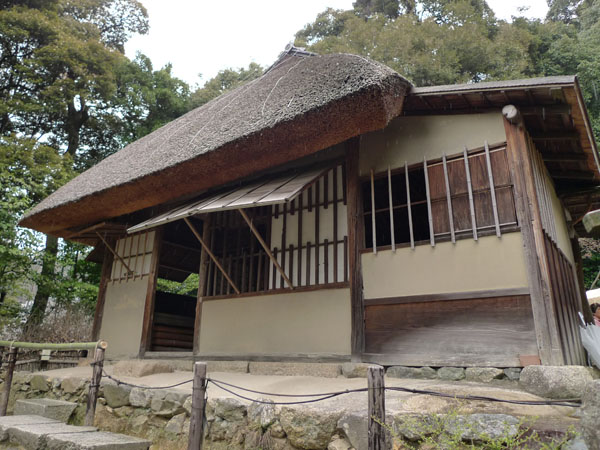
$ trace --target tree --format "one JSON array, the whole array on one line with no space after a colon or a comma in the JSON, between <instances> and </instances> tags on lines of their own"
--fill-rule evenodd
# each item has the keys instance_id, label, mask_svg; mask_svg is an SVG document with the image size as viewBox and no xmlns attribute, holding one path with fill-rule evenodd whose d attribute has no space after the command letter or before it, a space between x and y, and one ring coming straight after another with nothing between
<instances>
[{"instance_id":1,"label":"tree","mask_svg":"<svg viewBox=\"0 0 600 450\"><path fill-rule=\"evenodd\" d=\"M131 31L147 31L146 13L138 2L124 0L86 1L63 0L44 2L14 0L0 9L0 136L17 138L17 144L24 145L29 138L51 148L78 168L84 168L89 159L81 156L86 154L85 137L96 143L105 142L105 147L116 148L114 136L109 127L98 125L105 119L111 120L113 111L109 113L116 93L116 70L129 61L118 51ZM40 278L28 323L33 326L42 319L48 302L51 282L56 272L56 259L60 248L57 237L47 236ZM83 134L90 129L89 124L95 125L96 133Z\"/></svg>"},{"instance_id":2,"label":"tree","mask_svg":"<svg viewBox=\"0 0 600 450\"><path fill-rule=\"evenodd\" d=\"M195 108L200 106L217 97L225 92L236 88L262 75L264 69L258 64L254 63L250 63L247 69L243 68L236 70L231 68L222 70L214 77L207 81L203 86L192 93L190 101L190 108Z\"/></svg>"}]
</instances>

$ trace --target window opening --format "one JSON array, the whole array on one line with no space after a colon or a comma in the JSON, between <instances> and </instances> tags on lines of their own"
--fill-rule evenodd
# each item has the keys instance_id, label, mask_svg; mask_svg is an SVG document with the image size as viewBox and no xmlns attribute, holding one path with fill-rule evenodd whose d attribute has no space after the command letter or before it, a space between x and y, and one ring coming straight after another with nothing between
<instances>
[{"instance_id":1,"label":"window opening","mask_svg":"<svg viewBox=\"0 0 600 450\"><path fill-rule=\"evenodd\" d=\"M490 149L486 142L483 148L470 152L465 148L464 153L448 157L444 156L439 160L431 160L409 167L406 161L403 168L376 174L372 172L370 178L362 183L365 247L376 251L378 247L391 247L393 251L396 245L410 244L412 248L416 244L422 244L428 241L433 246L438 239L455 241L457 237L472 236L476 241L481 233L495 232L497 236L501 237L501 230L517 224L513 188L504 145Z\"/></svg>"}]
</instances>

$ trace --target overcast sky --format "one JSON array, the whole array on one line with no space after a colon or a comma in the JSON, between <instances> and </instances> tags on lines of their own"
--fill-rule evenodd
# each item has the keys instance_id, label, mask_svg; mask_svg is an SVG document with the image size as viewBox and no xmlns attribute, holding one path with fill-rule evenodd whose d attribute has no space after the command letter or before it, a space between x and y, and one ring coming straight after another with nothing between
<instances>
[{"instance_id":1,"label":"overcast sky","mask_svg":"<svg viewBox=\"0 0 600 450\"><path fill-rule=\"evenodd\" d=\"M230 0L223 2L200 0L141 0L148 11L150 23L150 33L144 36L135 36L126 44L126 54L133 59L137 50L150 57L156 69L170 62L175 75L191 84L202 84L222 69L230 67L237 68L256 62L264 66L270 65L288 42L292 41L295 33L307 23L312 22L318 13L329 7L340 9L351 9L353 0L305 0L293 2L281 0ZM525 14L529 17L543 18L547 11L546 0L487 0L498 17L509 20L512 15L516 15L518 6L529 7Z\"/></svg>"}]
</instances>

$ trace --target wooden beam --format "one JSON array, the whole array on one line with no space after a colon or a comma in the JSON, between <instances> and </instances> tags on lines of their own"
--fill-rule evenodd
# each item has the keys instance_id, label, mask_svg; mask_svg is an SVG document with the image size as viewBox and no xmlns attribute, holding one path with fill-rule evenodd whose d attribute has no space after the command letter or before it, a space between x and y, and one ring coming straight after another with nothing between
<instances>
[{"instance_id":1,"label":"wooden beam","mask_svg":"<svg viewBox=\"0 0 600 450\"><path fill-rule=\"evenodd\" d=\"M414 295L408 296L365 299L365 306L374 306L400 304L422 303L447 301L474 300L488 298L509 297L525 295L529 295L529 288L524 287L522 288L514 288L474 291L470 291L449 293Z\"/></svg>"},{"instance_id":2,"label":"wooden beam","mask_svg":"<svg viewBox=\"0 0 600 450\"><path fill-rule=\"evenodd\" d=\"M199 272L199 282L197 294L197 301L195 311L195 315L193 339L193 351L194 355L199 355L200 351L200 335L203 303L203 299L206 294L208 269L210 258L207 252L203 251L200 255ZM210 241L212 214L206 214L203 218L203 239L206 243Z\"/></svg>"},{"instance_id":3,"label":"wooden beam","mask_svg":"<svg viewBox=\"0 0 600 450\"><path fill-rule=\"evenodd\" d=\"M186 217L182 220L184 220L188 226L202 246L204 250L210 257L214 263L219 269L229 284L234 290L236 294L240 294L240 291L216 257L200 235L189 219Z\"/></svg>"},{"instance_id":4,"label":"wooden beam","mask_svg":"<svg viewBox=\"0 0 600 450\"><path fill-rule=\"evenodd\" d=\"M580 137L579 133L575 131L570 132L564 131L566 132L555 132L537 133L531 134L531 138L535 141L565 141L569 140L573 141L579 141Z\"/></svg>"},{"instance_id":5,"label":"wooden beam","mask_svg":"<svg viewBox=\"0 0 600 450\"><path fill-rule=\"evenodd\" d=\"M104 237L98 232L96 232L96 233L101 240L108 249L121 263L127 270L127 275L131 274L135 273L134 272L127 264L121 256L112 248Z\"/></svg>"},{"instance_id":6,"label":"wooden beam","mask_svg":"<svg viewBox=\"0 0 600 450\"><path fill-rule=\"evenodd\" d=\"M407 161L405 160L404 170L405 172L406 191L407 203L407 209L409 225L409 230L411 249L415 249L414 238L414 234L412 216L412 212L410 194L410 187L408 165ZM388 176L390 180L389 184L390 196L390 204L391 202L392 195L391 193L392 189L391 180L390 169L388 165ZM393 217L393 213L391 211L391 218L392 230L393 232L394 226ZM394 233L392 232L393 243L393 251L395 251ZM389 207L392 208L392 206Z\"/></svg>"},{"instance_id":7,"label":"wooden beam","mask_svg":"<svg viewBox=\"0 0 600 450\"><path fill-rule=\"evenodd\" d=\"M560 153L542 153L542 158L544 162L574 162L587 161L588 157L585 153L566 152L562 152Z\"/></svg>"},{"instance_id":8,"label":"wooden beam","mask_svg":"<svg viewBox=\"0 0 600 450\"><path fill-rule=\"evenodd\" d=\"M102 324L107 287L110 280L111 272L114 259L112 252L105 252L101 271L101 275L94 318L92 330L92 339L96 341L99 340L99 336ZM109 243L114 244L115 238L109 238Z\"/></svg>"},{"instance_id":9,"label":"wooden beam","mask_svg":"<svg viewBox=\"0 0 600 450\"><path fill-rule=\"evenodd\" d=\"M512 124L504 117L504 124L507 137L507 155L515 188L515 206L523 240L530 294L537 343L540 359L544 365L564 365L564 360L557 331L556 315L550 297L549 275L539 208L535 187L533 183L534 177L529 154L527 137L521 124Z\"/></svg>"},{"instance_id":10,"label":"wooden beam","mask_svg":"<svg viewBox=\"0 0 600 450\"><path fill-rule=\"evenodd\" d=\"M432 213L431 200L429 185L429 180L427 164L425 156L423 160L424 176L425 184L428 215L429 228L430 232L430 243L432 247L435 246L435 239L433 221Z\"/></svg>"},{"instance_id":11,"label":"wooden beam","mask_svg":"<svg viewBox=\"0 0 600 450\"><path fill-rule=\"evenodd\" d=\"M445 183L447 204L449 224L451 239L452 243L456 243L455 233L452 204L450 189L449 178L447 166L446 154L443 153L442 157L444 177Z\"/></svg>"},{"instance_id":12,"label":"wooden beam","mask_svg":"<svg viewBox=\"0 0 600 450\"><path fill-rule=\"evenodd\" d=\"M279 264L277 260L273 255L269 247L264 240L248 216L244 210L240 208L238 210L252 231L270 259L280 274L286 282L290 288L290 290L294 288L293 284L283 269Z\"/></svg>"},{"instance_id":13,"label":"wooden beam","mask_svg":"<svg viewBox=\"0 0 600 450\"><path fill-rule=\"evenodd\" d=\"M497 236L501 238L501 232L500 228L498 211L496 197L495 187L490 155L489 147L487 141L485 141L485 147L486 163L488 175L492 205L494 220L495 227Z\"/></svg>"},{"instance_id":14,"label":"wooden beam","mask_svg":"<svg viewBox=\"0 0 600 450\"><path fill-rule=\"evenodd\" d=\"M561 171L556 169L550 172L553 179L570 180L579 180L594 181L594 173L590 172L568 171Z\"/></svg>"},{"instance_id":15,"label":"wooden beam","mask_svg":"<svg viewBox=\"0 0 600 450\"><path fill-rule=\"evenodd\" d=\"M372 239L372 250L375 255L377 252L377 247L376 224L376 216L375 197L374 176L374 172L372 168L370 171L370 185L371 189L370 191L371 201L371 205Z\"/></svg>"},{"instance_id":16,"label":"wooden beam","mask_svg":"<svg viewBox=\"0 0 600 450\"><path fill-rule=\"evenodd\" d=\"M164 227L158 227L154 233L153 248L150 266L145 302L141 339L139 353L139 357L143 358L146 351L150 350L151 337L155 303L156 287L158 275L158 269L160 256L160 252L162 245L162 239L164 231Z\"/></svg>"},{"instance_id":17,"label":"wooden beam","mask_svg":"<svg viewBox=\"0 0 600 450\"><path fill-rule=\"evenodd\" d=\"M465 145L463 156L465 168L467 184L469 202L471 218L473 237L474 240L478 240L477 230L477 226L474 203L472 184L470 172L470 168L468 158L468 151Z\"/></svg>"},{"instance_id":18,"label":"wooden beam","mask_svg":"<svg viewBox=\"0 0 600 450\"><path fill-rule=\"evenodd\" d=\"M347 196L348 244L349 275L351 304L351 352L353 361L360 361L364 350L365 337L363 295L363 285L360 250L363 246L364 232L364 222L361 205L361 193L359 175L359 159L360 137L350 139L346 142L345 181Z\"/></svg>"},{"instance_id":19,"label":"wooden beam","mask_svg":"<svg viewBox=\"0 0 600 450\"><path fill-rule=\"evenodd\" d=\"M537 106L527 106L519 108L520 112L523 116L540 115L542 116L567 114L568 116L571 112L571 106L567 104L555 104L557 105Z\"/></svg>"}]
</instances>

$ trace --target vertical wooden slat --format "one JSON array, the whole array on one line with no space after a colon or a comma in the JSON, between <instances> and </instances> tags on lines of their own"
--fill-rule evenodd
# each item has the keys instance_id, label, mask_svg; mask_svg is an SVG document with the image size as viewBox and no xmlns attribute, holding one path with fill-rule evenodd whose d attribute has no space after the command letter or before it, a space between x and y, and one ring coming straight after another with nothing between
<instances>
[{"instance_id":1,"label":"vertical wooden slat","mask_svg":"<svg viewBox=\"0 0 600 450\"><path fill-rule=\"evenodd\" d=\"M134 236L130 236L128 237L129 243L127 264L131 269L132 265L131 263L132 257L133 237ZM130 270L132 271L127 271L126 276L126 281L129 281L128 280L131 275L132 279L135 273L135 270Z\"/></svg>"},{"instance_id":2,"label":"vertical wooden slat","mask_svg":"<svg viewBox=\"0 0 600 450\"><path fill-rule=\"evenodd\" d=\"M150 348L152 328L154 313L156 286L158 275L158 269L160 257L160 253L162 246L162 239L164 231L164 227L160 227L155 230L154 237L153 248L150 271L148 279L145 302L139 353L140 358L144 356L146 351Z\"/></svg>"},{"instance_id":3,"label":"vertical wooden slat","mask_svg":"<svg viewBox=\"0 0 600 450\"><path fill-rule=\"evenodd\" d=\"M140 252L140 245L142 238L142 234L140 233L136 233L138 234L132 235L132 242L134 237L136 237L136 244L134 260L133 267L133 280L135 280L138 274L139 272L140 274L142 269L138 270L138 264Z\"/></svg>"},{"instance_id":4,"label":"vertical wooden slat","mask_svg":"<svg viewBox=\"0 0 600 450\"><path fill-rule=\"evenodd\" d=\"M488 176L490 186L490 190L495 227L497 236L501 238L501 233L498 212L496 198L495 187L492 168L489 147L487 140L484 143Z\"/></svg>"},{"instance_id":5,"label":"vertical wooden slat","mask_svg":"<svg viewBox=\"0 0 600 450\"><path fill-rule=\"evenodd\" d=\"M329 281L329 276L328 251L329 243L328 239L325 239L324 242L324 248L323 246L324 252L324 266L323 264L324 270L324 282L326 285Z\"/></svg>"},{"instance_id":6,"label":"vertical wooden slat","mask_svg":"<svg viewBox=\"0 0 600 450\"><path fill-rule=\"evenodd\" d=\"M450 233L451 237L451 241L454 243L456 242L454 225L452 204L450 188L447 166L446 154L443 152L442 162L443 160L443 168L445 184L448 213Z\"/></svg>"},{"instance_id":7,"label":"vertical wooden slat","mask_svg":"<svg viewBox=\"0 0 600 450\"><path fill-rule=\"evenodd\" d=\"M269 266L269 270L272 274L271 279L271 289L276 289L277 285L276 280L277 280L278 274L275 268L274 263L272 260ZM277 261L278 252L278 248L274 246L272 253L275 260Z\"/></svg>"},{"instance_id":8,"label":"vertical wooden slat","mask_svg":"<svg viewBox=\"0 0 600 450\"><path fill-rule=\"evenodd\" d=\"M256 255L255 254L256 250L255 245L256 240L252 234L251 230L249 230L250 252L249 266L248 281L247 292L253 292L254 270L255 265L254 264Z\"/></svg>"},{"instance_id":9,"label":"vertical wooden slat","mask_svg":"<svg viewBox=\"0 0 600 450\"><path fill-rule=\"evenodd\" d=\"M284 203L282 210L283 220L281 242L281 266L284 272L286 272L286 248L287 244L286 240L287 230L287 204ZM284 287L284 280L282 275L280 278L280 287ZM292 276L294 274L289 274Z\"/></svg>"},{"instance_id":10,"label":"vertical wooden slat","mask_svg":"<svg viewBox=\"0 0 600 450\"><path fill-rule=\"evenodd\" d=\"M318 179L315 185L315 243L315 268L314 266L315 274L315 285L318 285L320 282L319 263L320 259L320 250L319 246L320 242L319 223L320 222L319 217L320 205L319 207L320 199L320 184Z\"/></svg>"},{"instance_id":11,"label":"vertical wooden slat","mask_svg":"<svg viewBox=\"0 0 600 450\"><path fill-rule=\"evenodd\" d=\"M310 282L311 276L311 263L310 265L311 259L311 242L307 240L306 247L306 277L306 285L308 286L312 283Z\"/></svg>"},{"instance_id":12,"label":"vertical wooden slat","mask_svg":"<svg viewBox=\"0 0 600 450\"><path fill-rule=\"evenodd\" d=\"M258 257L257 266L256 287L256 292L260 292L262 290L260 286L264 286L264 284L261 284L262 277L263 259L263 252L259 250Z\"/></svg>"},{"instance_id":13,"label":"vertical wooden slat","mask_svg":"<svg viewBox=\"0 0 600 450\"><path fill-rule=\"evenodd\" d=\"M435 241L433 221L432 213L431 200L429 185L429 180L427 164L425 156L423 162L424 172L424 176L426 192L427 207L428 213L428 218L430 234L430 245L435 247Z\"/></svg>"},{"instance_id":14,"label":"vertical wooden slat","mask_svg":"<svg viewBox=\"0 0 600 450\"><path fill-rule=\"evenodd\" d=\"M200 352L200 334L202 318L202 314L203 300L207 292L208 269L208 265L210 258L205 250L203 249L200 255L199 272L199 281L197 295L197 300L195 312L194 330L193 337L193 351L194 355L198 355ZM211 213L203 217L203 238L204 242L210 242L211 228L210 224L212 217Z\"/></svg>"},{"instance_id":15,"label":"vertical wooden slat","mask_svg":"<svg viewBox=\"0 0 600 450\"><path fill-rule=\"evenodd\" d=\"M414 236L413 224L412 215L412 210L410 194L410 185L408 167L407 161L405 161L404 170L405 168L405 182L406 188L407 206L407 210L409 225L409 233L411 249L415 249ZM391 201L391 188L392 190L391 181L391 177L389 173L390 169L388 165L388 174L390 182L389 181L390 197L390 203Z\"/></svg>"},{"instance_id":16,"label":"vertical wooden slat","mask_svg":"<svg viewBox=\"0 0 600 450\"><path fill-rule=\"evenodd\" d=\"M301 192L298 198L298 212L297 216L298 224L298 231L297 244L298 248L297 267L297 278L298 280L297 285L300 286L302 285L302 249L303 245L302 232L303 210L303 200L304 192Z\"/></svg>"},{"instance_id":17,"label":"vertical wooden slat","mask_svg":"<svg viewBox=\"0 0 600 450\"><path fill-rule=\"evenodd\" d=\"M328 197L329 191L328 193L329 187L329 171L327 171L323 177L323 205L324 209L328 209Z\"/></svg>"},{"instance_id":18,"label":"vertical wooden slat","mask_svg":"<svg viewBox=\"0 0 600 450\"><path fill-rule=\"evenodd\" d=\"M371 197L371 205L372 239L372 250L375 255L377 252L377 248L376 225L375 198L374 177L374 173L372 168L370 171L370 181L371 189L370 193Z\"/></svg>"},{"instance_id":19,"label":"vertical wooden slat","mask_svg":"<svg viewBox=\"0 0 600 450\"><path fill-rule=\"evenodd\" d=\"M348 282L348 237L344 236L343 240L343 244L344 262L343 261L344 266L343 270L344 276L344 282Z\"/></svg>"},{"instance_id":20,"label":"vertical wooden slat","mask_svg":"<svg viewBox=\"0 0 600 450\"><path fill-rule=\"evenodd\" d=\"M338 214L338 179L337 175L339 166L335 166L333 170L332 194L333 210L333 281L338 283Z\"/></svg>"},{"instance_id":21,"label":"vertical wooden slat","mask_svg":"<svg viewBox=\"0 0 600 450\"><path fill-rule=\"evenodd\" d=\"M347 205L347 181L346 163L342 163L342 193L343 205Z\"/></svg>"},{"instance_id":22,"label":"vertical wooden slat","mask_svg":"<svg viewBox=\"0 0 600 450\"><path fill-rule=\"evenodd\" d=\"M474 240L478 240L477 225L474 204L473 192L472 185L468 155L467 147L465 145L463 154L466 176L468 193L469 203L471 218L473 238Z\"/></svg>"},{"instance_id":23,"label":"vertical wooden slat","mask_svg":"<svg viewBox=\"0 0 600 450\"><path fill-rule=\"evenodd\" d=\"M351 303L351 352L353 361L360 361L364 350L365 335L364 322L363 287L360 250L363 246L364 232L364 221L361 208L361 194L359 178L359 152L360 142L359 138L353 138L346 142L346 179L347 201L348 243L349 276Z\"/></svg>"},{"instance_id":24,"label":"vertical wooden slat","mask_svg":"<svg viewBox=\"0 0 600 450\"><path fill-rule=\"evenodd\" d=\"M394 217L393 204L393 197L392 190L391 173L391 169L388 164L388 170L387 174L388 182L388 193L389 205L390 225L391 247L394 254L396 250L395 237ZM410 214L409 216L409 221L411 221Z\"/></svg>"},{"instance_id":25,"label":"vertical wooden slat","mask_svg":"<svg viewBox=\"0 0 600 450\"><path fill-rule=\"evenodd\" d=\"M294 269L294 245L290 243L288 252L289 254L289 271L288 271L290 279L293 283ZM298 284L299 283L294 284L297 286Z\"/></svg>"},{"instance_id":26,"label":"vertical wooden slat","mask_svg":"<svg viewBox=\"0 0 600 450\"><path fill-rule=\"evenodd\" d=\"M308 202L308 211L310 212L312 211L313 197L313 187L309 185L307 198Z\"/></svg>"}]
</instances>

